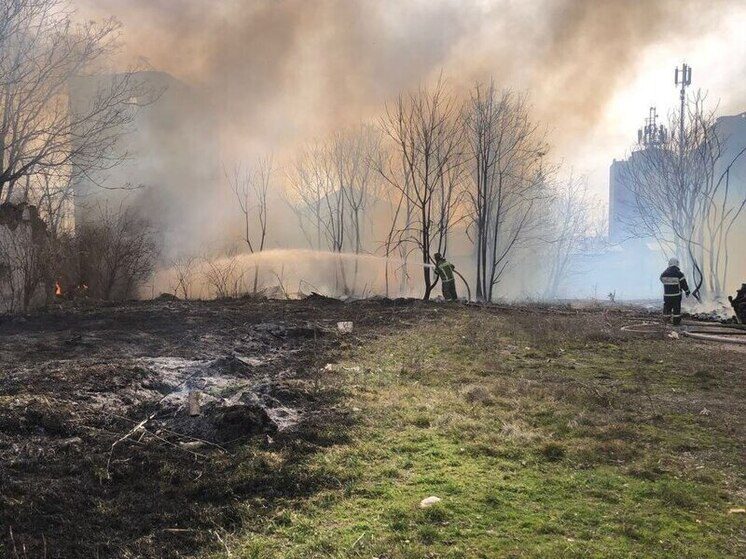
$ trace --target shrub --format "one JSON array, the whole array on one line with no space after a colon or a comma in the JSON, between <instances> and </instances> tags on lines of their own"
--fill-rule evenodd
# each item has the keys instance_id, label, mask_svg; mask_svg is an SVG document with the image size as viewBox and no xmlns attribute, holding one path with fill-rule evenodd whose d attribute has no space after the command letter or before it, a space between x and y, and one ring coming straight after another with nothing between
<instances>
[{"instance_id":1,"label":"shrub","mask_svg":"<svg viewBox=\"0 0 746 559\"><path fill-rule=\"evenodd\" d=\"M154 231L149 222L138 215L134 209L125 208L115 212L103 207L95 219L79 226L76 237L81 264L80 280L87 285L89 295L100 299L109 300L125 299L134 297L141 286L153 273L156 261L157 249Z\"/></svg>"}]
</instances>

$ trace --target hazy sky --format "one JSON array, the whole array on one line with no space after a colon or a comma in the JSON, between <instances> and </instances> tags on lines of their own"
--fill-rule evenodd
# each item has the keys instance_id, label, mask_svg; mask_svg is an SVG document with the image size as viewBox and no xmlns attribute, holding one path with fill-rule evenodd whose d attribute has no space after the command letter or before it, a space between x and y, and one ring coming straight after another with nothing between
<instances>
[{"instance_id":1,"label":"hazy sky","mask_svg":"<svg viewBox=\"0 0 746 559\"><path fill-rule=\"evenodd\" d=\"M593 190L606 195L610 160L622 157L630 147L651 103L664 115L677 101L672 70L684 60L693 67L693 86L709 90L710 101L719 103L723 115L746 111L746 0L211 0L74 0L83 17L115 16L124 23L125 56L118 63L125 64L139 58L186 81L209 90L218 108L225 147L240 154L270 149L280 153L301 142L345 124L376 117L386 100L443 72L455 89L468 87L473 80L494 77L499 86L528 90L535 107L535 116L549 127L556 159L589 176Z\"/></svg>"}]
</instances>

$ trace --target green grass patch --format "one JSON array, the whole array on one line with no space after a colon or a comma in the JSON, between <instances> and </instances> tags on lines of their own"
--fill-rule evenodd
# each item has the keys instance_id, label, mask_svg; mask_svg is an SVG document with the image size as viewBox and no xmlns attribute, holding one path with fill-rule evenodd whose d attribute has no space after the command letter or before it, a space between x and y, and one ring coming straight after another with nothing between
<instances>
[{"instance_id":1,"label":"green grass patch","mask_svg":"<svg viewBox=\"0 0 746 559\"><path fill-rule=\"evenodd\" d=\"M730 426L699 412L708 405L742 410L743 391L736 377L723 375L717 366L683 344L625 339L600 316L579 325L570 317L495 316L473 310L458 310L441 319L390 332L346 352L338 381L347 387L350 405L359 410L349 441L313 456L304 477L327 480L324 490L271 504L246 502L241 528L223 538L232 557L261 558L371 557L386 558L602 557L701 558L744 557L744 516L727 512L743 493L742 431L732 416ZM420 500L435 495L442 500L429 508L419 508Z\"/></svg>"}]
</instances>

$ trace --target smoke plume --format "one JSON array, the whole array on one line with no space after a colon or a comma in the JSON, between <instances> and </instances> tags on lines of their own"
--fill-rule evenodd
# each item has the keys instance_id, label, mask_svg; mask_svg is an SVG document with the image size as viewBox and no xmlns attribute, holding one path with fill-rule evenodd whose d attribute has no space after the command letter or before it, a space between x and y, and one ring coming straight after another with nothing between
<instances>
[{"instance_id":1,"label":"smoke plume","mask_svg":"<svg viewBox=\"0 0 746 559\"><path fill-rule=\"evenodd\" d=\"M495 79L497 86L529 91L535 119L547 125L555 159L573 165L589 151L594 152L597 175L590 178L599 193L607 188L608 164L632 142L638 121L629 126L629 143L609 148L614 132L598 129L617 92L636 76L646 54L661 46L687 44L715 32L730 19L746 20L742 0L472 0L73 0L82 17L98 18L113 15L124 23L122 58L115 62L122 67L141 60L156 70L163 70L209 95L216 110L212 118L220 134L220 157L224 162L272 151L280 165L303 143L349 125L379 118L384 104L402 91L444 75L461 95L477 80ZM624 107L631 114L643 116L647 107ZM731 88L730 96L743 98L743 92ZM661 97L676 97L672 86ZM288 214L270 219L293 220ZM659 69L672 74L673 66Z\"/></svg>"},{"instance_id":2,"label":"smoke plume","mask_svg":"<svg viewBox=\"0 0 746 559\"><path fill-rule=\"evenodd\" d=\"M626 79L647 47L675 35L688 35L727 12L734 1L698 2L694 0L541 0L533 2L443 0L438 2L414 0L409 2L362 0L255 0L181 0L175 4L172 0L79 0L83 14L94 16L113 14L124 22L127 58L141 57L154 67L209 90L221 110L220 117L227 144L239 139L248 147L291 146L304 137L319 135L346 123L374 115L388 98L443 71L456 84L493 75L501 86L531 90L538 111L553 129L565 131L569 142L598 117L616 88Z\"/></svg>"}]
</instances>

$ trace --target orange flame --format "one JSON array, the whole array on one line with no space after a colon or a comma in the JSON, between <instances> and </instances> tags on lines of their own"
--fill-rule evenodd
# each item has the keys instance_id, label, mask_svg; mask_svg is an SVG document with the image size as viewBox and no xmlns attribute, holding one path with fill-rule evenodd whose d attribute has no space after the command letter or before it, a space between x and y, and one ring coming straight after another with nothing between
<instances>
[{"instance_id":1,"label":"orange flame","mask_svg":"<svg viewBox=\"0 0 746 559\"><path fill-rule=\"evenodd\" d=\"M59 296L58 297L62 295L62 289L60 284L57 280L55 283L55 296Z\"/></svg>"}]
</instances>

